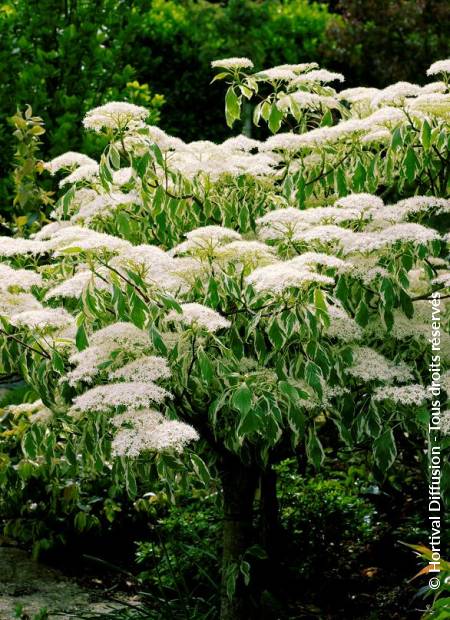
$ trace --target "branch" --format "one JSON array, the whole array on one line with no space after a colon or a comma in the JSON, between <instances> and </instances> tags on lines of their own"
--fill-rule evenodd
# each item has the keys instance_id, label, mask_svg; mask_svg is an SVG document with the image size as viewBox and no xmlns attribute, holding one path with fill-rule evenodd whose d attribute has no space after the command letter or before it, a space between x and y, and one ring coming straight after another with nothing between
<instances>
[{"instance_id":1,"label":"branch","mask_svg":"<svg viewBox=\"0 0 450 620\"><path fill-rule=\"evenodd\" d=\"M3 333L6 337L11 339L16 342L23 347L48 359L51 359L51 356L44 350L40 350L33 347L25 343L15 336L13 334L9 334L4 330L0 328L0 333Z\"/></svg>"}]
</instances>

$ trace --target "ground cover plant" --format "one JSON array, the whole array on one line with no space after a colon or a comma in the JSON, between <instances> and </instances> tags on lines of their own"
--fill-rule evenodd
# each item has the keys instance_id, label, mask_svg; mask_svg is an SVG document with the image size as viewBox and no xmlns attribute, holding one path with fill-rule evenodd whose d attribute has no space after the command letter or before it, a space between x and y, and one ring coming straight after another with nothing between
<instances>
[{"instance_id":1,"label":"ground cover plant","mask_svg":"<svg viewBox=\"0 0 450 620\"><path fill-rule=\"evenodd\" d=\"M240 119L245 105L253 105L253 122L274 134L263 142L238 134L218 144L203 140L187 143L148 123L148 109L128 102L111 102L88 111L83 121L84 129L101 137L107 144L99 162L83 154L69 151L41 165L49 174L58 176L61 191L49 221L26 238L5 236L0 239L1 333L2 374L24 380L21 402L3 408L1 479L7 489L5 504L32 485L36 496L23 505L22 518L45 504L71 515L80 531L98 526L101 519L114 521L125 493L136 500L147 511L153 487L175 502L181 493L216 494L220 507L221 583L216 613L223 620L261 618L278 571L282 522L301 531L305 523L287 510L280 516L276 477L289 457L295 456L305 477L331 459L340 462L342 450L360 455L368 477L382 485L391 472L407 468L420 473L425 488L429 469L425 447L430 415L429 370L433 357L430 323L432 308L438 308L441 327L439 365L442 375L442 402L450 388L449 279L448 265L450 60L439 61L430 66L425 87L403 81L384 88L341 88L344 76L308 63L278 66L257 72L248 58L214 60L215 80L226 84L225 115L229 128ZM449 411L442 414L443 492L448 497ZM29 108L19 122L23 131L41 124ZM322 484L316 490L334 504L333 485ZM370 509L355 501L354 512L370 518ZM343 532L349 527L345 512L339 508ZM20 518L9 525L20 533ZM445 588L435 601L442 608ZM368 535L361 523L358 536Z\"/></svg>"}]
</instances>

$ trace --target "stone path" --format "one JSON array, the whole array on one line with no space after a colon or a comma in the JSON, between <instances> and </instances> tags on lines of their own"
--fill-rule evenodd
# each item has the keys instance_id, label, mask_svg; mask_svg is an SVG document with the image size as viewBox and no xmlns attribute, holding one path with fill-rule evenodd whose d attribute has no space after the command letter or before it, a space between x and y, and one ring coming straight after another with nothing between
<instances>
[{"instance_id":1,"label":"stone path","mask_svg":"<svg viewBox=\"0 0 450 620\"><path fill-rule=\"evenodd\" d=\"M15 620L14 610L19 603L32 620L34 615L43 608L47 608L49 618L61 620L74 620L78 618L77 613L90 611L105 612L112 609L115 605L105 600L105 596L102 597L101 592L85 588L70 580L58 571L33 561L24 551L13 547L0 547L0 620Z\"/></svg>"}]
</instances>

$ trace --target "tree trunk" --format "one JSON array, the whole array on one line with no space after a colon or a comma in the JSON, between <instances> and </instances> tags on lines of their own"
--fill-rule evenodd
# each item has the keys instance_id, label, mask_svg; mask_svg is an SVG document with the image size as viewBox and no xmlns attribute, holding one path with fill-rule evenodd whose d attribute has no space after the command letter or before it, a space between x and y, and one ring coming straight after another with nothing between
<instances>
[{"instance_id":1,"label":"tree trunk","mask_svg":"<svg viewBox=\"0 0 450 620\"><path fill-rule=\"evenodd\" d=\"M269 561L275 567L277 563L280 548L279 543L280 532L279 513L279 507L277 495L277 475L273 468L269 466L266 470L262 472L260 485L261 499L260 503L261 523L261 545L267 553Z\"/></svg>"},{"instance_id":2,"label":"tree trunk","mask_svg":"<svg viewBox=\"0 0 450 620\"><path fill-rule=\"evenodd\" d=\"M242 574L237 572L234 595L230 598L227 592L227 585L230 573L234 567L238 571L244 553L253 543L253 506L258 478L257 471L242 464L238 458L229 456L222 461L221 474L223 493L224 516L223 537L221 600L220 620L249 620L252 616L249 588L245 586Z\"/></svg>"}]
</instances>

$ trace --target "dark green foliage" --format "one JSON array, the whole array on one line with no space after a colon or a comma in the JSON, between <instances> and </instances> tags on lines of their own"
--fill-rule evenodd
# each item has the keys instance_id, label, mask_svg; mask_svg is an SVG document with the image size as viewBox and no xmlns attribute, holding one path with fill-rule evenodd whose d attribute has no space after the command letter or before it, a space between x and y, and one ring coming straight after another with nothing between
<instances>
[{"instance_id":1,"label":"dark green foliage","mask_svg":"<svg viewBox=\"0 0 450 620\"><path fill-rule=\"evenodd\" d=\"M0 165L2 212L12 194L12 182L4 178L11 172L13 145L7 120L19 108L29 104L44 120L47 130L42 151L44 158L55 156L71 149L98 156L105 145L97 136L79 131L81 120L86 111L107 101L121 99L150 108L150 122L158 123L165 96L169 100L163 110L163 127L185 139L219 139L227 134L223 121L223 89L221 85L210 86L212 75L209 62L219 57L249 55L260 68L283 62L299 62L317 58L318 45L324 41L325 28L330 19L326 6L306 1L232 0L224 5L204 0L88 0L10 0L0 6Z\"/></svg>"},{"instance_id":2,"label":"dark green foliage","mask_svg":"<svg viewBox=\"0 0 450 620\"><path fill-rule=\"evenodd\" d=\"M337 0L333 9L344 18L330 22L327 29L326 46L323 50L326 61L335 68L340 70L345 74L349 86L360 85L383 87L397 81L406 81L424 83L426 76L426 70L433 61L448 57L449 49L450 3L440 0Z\"/></svg>"}]
</instances>

